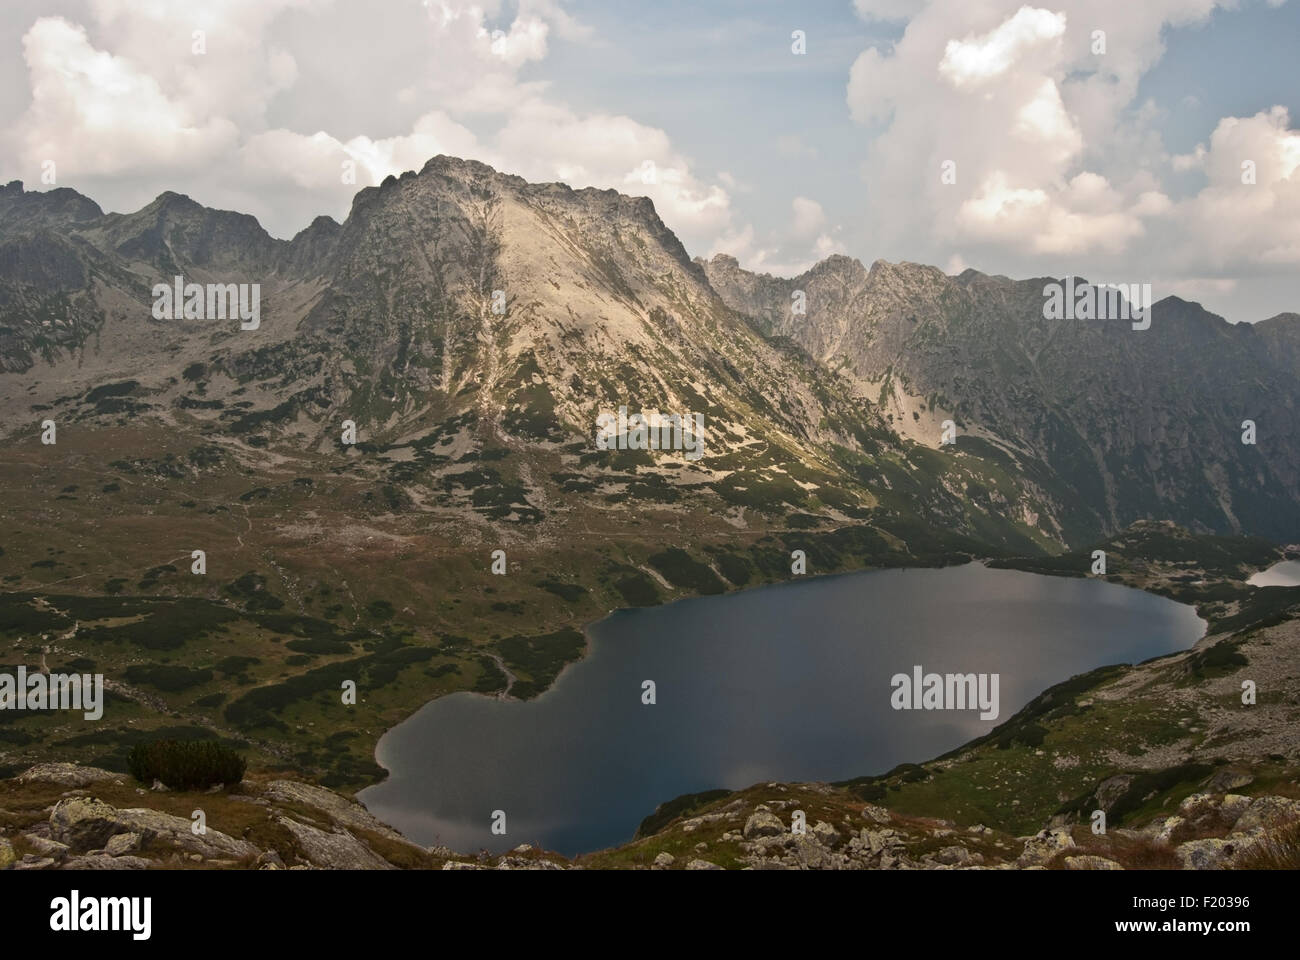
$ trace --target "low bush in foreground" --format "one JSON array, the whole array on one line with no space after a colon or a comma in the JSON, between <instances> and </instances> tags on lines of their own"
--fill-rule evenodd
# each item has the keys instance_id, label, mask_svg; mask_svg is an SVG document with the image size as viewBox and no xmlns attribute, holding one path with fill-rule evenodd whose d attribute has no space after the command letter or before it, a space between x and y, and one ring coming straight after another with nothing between
<instances>
[{"instance_id":1,"label":"low bush in foreground","mask_svg":"<svg viewBox=\"0 0 1300 960\"><path fill-rule=\"evenodd\" d=\"M128 755L127 764L129 773L142 783L151 784L157 779L169 788L178 790L205 789L217 784L236 784L242 780L246 767L246 760L230 748L215 742L199 741L160 740L134 746Z\"/></svg>"}]
</instances>

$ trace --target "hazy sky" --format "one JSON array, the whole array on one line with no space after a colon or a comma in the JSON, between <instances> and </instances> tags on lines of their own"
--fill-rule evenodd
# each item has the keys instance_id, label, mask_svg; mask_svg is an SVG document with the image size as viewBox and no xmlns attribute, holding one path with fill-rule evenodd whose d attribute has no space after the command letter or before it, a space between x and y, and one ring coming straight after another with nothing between
<instances>
[{"instance_id":1,"label":"hazy sky","mask_svg":"<svg viewBox=\"0 0 1300 960\"><path fill-rule=\"evenodd\" d=\"M1300 4L1255 0L1065 0L1036 6L1008 0L658 0L653 4L606 0L203 0L8 0L0 11L0 176L41 190L43 169L112 210L134 210L169 188L205 204L252 213L276 236L290 237L321 212L343 219L355 190L443 153L473 157L532 180L560 180L648 195L693 255L732 252L746 267L789 275L832 252L1021 276L1076 274L1104 282L1150 282L1156 297L1177 293L1238 321L1300 309ZM356 184L342 182L348 160L356 164ZM794 53L793 31L802 31L805 54Z\"/></svg>"}]
</instances>

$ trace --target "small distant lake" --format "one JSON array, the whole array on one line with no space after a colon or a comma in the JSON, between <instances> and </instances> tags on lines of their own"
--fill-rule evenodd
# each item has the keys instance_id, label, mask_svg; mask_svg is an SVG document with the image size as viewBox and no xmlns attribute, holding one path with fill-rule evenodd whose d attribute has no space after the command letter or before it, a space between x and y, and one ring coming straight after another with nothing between
<instances>
[{"instance_id":1,"label":"small distant lake","mask_svg":"<svg viewBox=\"0 0 1300 960\"><path fill-rule=\"evenodd\" d=\"M1263 587L1274 586L1281 586L1285 587L1300 586L1300 559L1283 561L1255 574L1247 581L1250 585Z\"/></svg>"},{"instance_id":2,"label":"small distant lake","mask_svg":"<svg viewBox=\"0 0 1300 960\"><path fill-rule=\"evenodd\" d=\"M1187 648L1203 636L1205 624L1190 606L1104 581L1050 577L971 564L960 567L863 572L806 580L612 614L589 628L589 656L566 670L552 689L532 702L510 702L464 692L434 700L380 739L375 756L391 776L359 796L372 812L421 844L499 852L527 841L571 856L625 842L659 803L687 793L716 788L740 789L761 781L830 781L883 772L902 762L926 761L994 728L1045 688L1098 666L1143 660ZM977 711L891 709L891 677L919 665L928 673L999 673L1000 716L982 721ZM492 813L506 811L505 837L490 833ZM641 703L645 679L656 684L656 704Z\"/></svg>"}]
</instances>

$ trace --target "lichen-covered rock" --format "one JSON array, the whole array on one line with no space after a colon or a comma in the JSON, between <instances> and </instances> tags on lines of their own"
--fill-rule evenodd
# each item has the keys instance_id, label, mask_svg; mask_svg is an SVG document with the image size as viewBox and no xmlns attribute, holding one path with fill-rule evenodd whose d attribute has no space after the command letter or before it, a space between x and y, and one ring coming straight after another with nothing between
<instances>
[{"instance_id":1,"label":"lichen-covered rock","mask_svg":"<svg viewBox=\"0 0 1300 960\"><path fill-rule=\"evenodd\" d=\"M1204 870L1227 869L1234 865L1235 860L1250 849L1256 841L1252 838L1225 839L1219 838L1208 838L1185 842L1177 847L1174 852L1183 869Z\"/></svg>"},{"instance_id":2,"label":"lichen-covered rock","mask_svg":"<svg viewBox=\"0 0 1300 960\"><path fill-rule=\"evenodd\" d=\"M959 844L955 844L943 848L936 852L935 859L938 863L955 866L967 864L971 859L971 854L965 847Z\"/></svg>"},{"instance_id":3,"label":"lichen-covered rock","mask_svg":"<svg viewBox=\"0 0 1300 960\"><path fill-rule=\"evenodd\" d=\"M1234 794L1225 795L1220 805L1220 816L1228 823L1234 825L1250 806L1252 802L1252 798L1246 796Z\"/></svg>"},{"instance_id":4,"label":"lichen-covered rock","mask_svg":"<svg viewBox=\"0 0 1300 960\"><path fill-rule=\"evenodd\" d=\"M61 762L36 764L14 778L20 783L47 782L74 788L85 787L98 782L107 781L121 781L121 775L99 768Z\"/></svg>"},{"instance_id":5,"label":"lichen-covered rock","mask_svg":"<svg viewBox=\"0 0 1300 960\"><path fill-rule=\"evenodd\" d=\"M72 857L63 863L62 870L91 870L95 871L145 869L152 865L150 861L141 857L127 856L114 857L102 854Z\"/></svg>"},{"instance_id":6,"label":"lichen-covered rock","mask_svg":"<svg viewBox=\"0 0 1300 960\"><path fill-rule=\"evenodd\" d=\"M49 822L52 837L77 852L101 849L114 834L128 830L118 822L116 809L103 801L90 797L72 797L61 800L54 808L50 815Z\"/></svg>"},{"instance_id":7,"label":"lichen-covered rock","mask_svg":"<svg viewBox=\"0 0 1300 960\"><path fill-rule=\"evenodd\" d=\"M760 805L751 816L747 819L743 829L743 836L747 839L784 834L786 829L782 821L765 806Z\"/></svg>"},{"instance_id":8,"label":"lichen-covered rock","mask_svg":"<svg viewBox=\"0 0 1300 960\"><path fill-rule=\"evenodd\" d=\"M1300 819L1300 801L1282 797L1271 796L1256 798L1236 822L1230 836L1238 836L1275 830Z\"/></svg>"},{"instance_id":9,"label":"lichen-covered rock","mask_svg":"<svg viewBox=\"0 0 1300 960\"><path fill-rule=\"evenodd\" d=\"M396 869L393 865L376 854L367 846L350 833L340 828L334 832L327 832L286 817L279 817L277 822L291 833L306 858L313 866L336 869Z\"/></svg>"},{"instance_id":10,"label":"lichen-covered rock","mask_svg":"<svg viewBox=\"0 0 1300 960\"><path fill-rule=\"evenodd\" d=\"M68 845L59 842L33 833L27 833L23 838L34 851L42 856L51 857L57 860L66 856L69 851Z\"/></svg>"},{"instance_id":11,"label":"lichen-covered rock","mask_svg":"<svg viewBox=\"0 0 1300 960\"><path fill-rule=\"evenodd\" d=\"M202 834L193 834L190 820L153 810L141 808L119 810L100 800L88 797L74 797L61 800L51 813L49 821L52 837L78 853L104 849L112 838L119 834L137 834L142 846L154 843L168 844L204 859L228 858L233 859L257 855L260 851L252 844L233 838L210 827Z\"/></svg>"},{"instance_id":12,"label":"lichen-covered rock","mask_svg":"<svg viewBox=\"0 0 1300 960\"><path fill-rule=\"evenodd\" d=\"M840 847L844 841L839 832L830 824L824 821L818 821L812 829L812 834L820 843L832 849Z\"/></svg>"},{"instance_id":13,"label":"lichen-covered rock","mask_svg":"<svg viewBox=\"0 0 1300 960\"><path fill-rule=\"evenodd\" d=\"M104 853L109 856L118 857L132 852L140 848L142 841L141 834L129 832L115 835L109 839L104 848Z\"/></svg>"},{"instance_id":14,"label":"lichen-covered rock","mask_svg":"<svg viewBox=\"0 0 1300 960\"><path fill-rule=\"evenodd\" d=\"M1114 860L1094 855L1079 855L1062 858L1065 868L1069 870L1124 870L1123 866Z\"/></svg>"},{"instance_id":15,"label":"lichen-covered rock","mask_svg":"<svg viewBox=\"0 0 1300 960\"><path fill-rule=\"evenodd\" d=\"M350 800L326 788L296 781L278 780L269 783L264 790L264 798L274 803L290 803L304 805L327 814L336 824L349 830L364 830L374 833L392 841L409 845L423 852L423 848L373 816L360 804Z\"/></svg>"},{"instance_id":16,"label":"lichen-covered rock","mask_svg":"<svg viewBox=\"0 0 1300 960\"><path fill-rule=\"evenodd\" d=\"M1063 827L1047 828L1027 839L1019 861L1024 866L1041 865L1059 852L1076 846L1069 830Z\"/></svg>"}]
</instances>

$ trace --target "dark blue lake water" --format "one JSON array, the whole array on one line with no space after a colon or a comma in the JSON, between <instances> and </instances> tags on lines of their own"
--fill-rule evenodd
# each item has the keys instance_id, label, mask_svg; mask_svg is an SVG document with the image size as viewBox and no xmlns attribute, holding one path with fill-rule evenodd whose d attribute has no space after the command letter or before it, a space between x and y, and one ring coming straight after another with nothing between
<instances>
[{"instance_id":1,"label":"dark blue lake water","mask_svg":"<svg viewBox=\"0 0 1300 960\"><path fill-rule=\"evenodd\" d=\"M463 692L432 701L380 740L376 757L391 776L359 796L373 813L422 844L498 852L526 842L571 855L625 842L657 804L685 793L715 788L742 788L763 780L830 781L886 771L901 762L922 762L987 732L1047 687L1100 665L1142 660L1186 648L1202 636L1204 625L1192 608L1132 589L1095 580L1051 577L970 566L866 572L819 578L614 614L590 627L587 658L567 669L552 690L531 702L510 702ZM918 665L927 672L999 674L1000 716L983 721L976 710L893 710L891 678ZM506 812L506 836L489 831L496 810ZM645 680L655 681L656 704L642 704Z\"/></svg>"}]
</instances>

